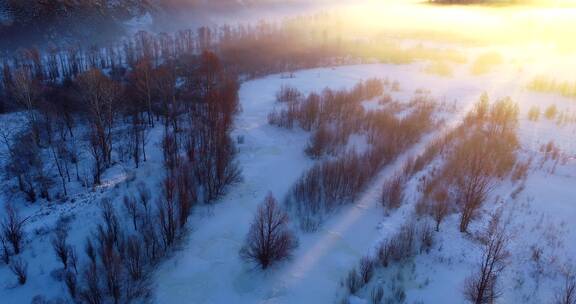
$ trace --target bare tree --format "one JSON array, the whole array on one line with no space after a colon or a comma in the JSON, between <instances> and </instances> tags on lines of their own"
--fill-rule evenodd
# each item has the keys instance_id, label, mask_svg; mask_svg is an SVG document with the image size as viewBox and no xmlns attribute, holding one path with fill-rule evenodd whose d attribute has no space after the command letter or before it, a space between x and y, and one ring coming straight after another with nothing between
<instances>
[{"instance_id":1,"label":"bare tree","mask_svg":"<svg viewBox=\"0 0 576 304\"><path fill-rule=\"evenodd\" d=\"M148 58L144 58L139 62L136 65L132 74L131 81L138 94L139 98L143 103L145 107L147 113L148 123L150 126L154 126L154 121L152 115L152 104L153 96L155 92L155 85L154 85L156 81L154 71L152 64Z\"/></svg>"},{"instance_id":2,"label":"bare tree","mask_svg":"<svg viewBox=\"0 0 576 304\"><path fill-rule=\"evenodd\" d=\"M397 174L385 182L383 186L382 195L382 203L385 208L392 209L396 209L401 205L404 198L404 184L405 182L403 177L401 174Z\"/></svg>"},{"instance_id":3,"label":"bare tree","mask_svg":"<svg viewBox=\"0 0 576 304\"><path fill-rule=\"evenodd\" d=\"M67 243L67 232L62 229L56 229L56 235L52 239L51 243L53 248L56 255L63 265L64 269L68 269L68 264L70 249Z\"/></svg>"},{"instance_id":4,"label":"bare tree","mask_svg":"<svg viewBox=\"0 0 576 304\"><path fill-rule=\"evenodd\" d=\"M37 80L33 78L30 70L25 68L20 68L15 70L12 76L12 83L11 92L17 102L27 110L28 120L32 129L33 137L36 143L39 143L38 116L36 112L37 105L41 94L41 87Z\"/></svg>"},{"instance_id":5,"label":"bare tree","mask_svg":"<svg viewBox=\"0 0 576 304\"><path fill-rule=\"evenodd\" d=\"M78 274L78 255L77 255L75 247L69 246L68 247L68 254L69 264L72 268L73 269L75 274Z\"/></svg>"},{"instance_id":6,"label":"bare tree","mask_svg":"<svg viewBox=\"0 0 576 304\"><path fill-rule=\"evenodd\" d=\"M26 283L27 279L27 271L28 263L21 258L16 258L10 265L10 269L16 276L20 285L24 285Z\"/></svg>"},{"instance_id":7,"label":"bare tree","mask_svg":"<svg viewBox=\"0 0 576 304\"><path fill-rule=\"evenodd\" d=\"M159 198L157 202L157 214L161 230L161 234L165 248L169 248L174 242L176 238L178 230L178 220L176 196L176 183L175 178L168 176L163 182L163 186L164 198Z\"/></svg>"},{"instance_id":8,"label":"bare tree","mask_svg":"<svg viewBox=\"0 0 576 304\"><path fill-rule=\"evenodd\" d=\"M142 251L140 247L140 240L135 236L130 236L126 242L126 256L124 260L126 267L131 278L135 281L137 281L141 279L143 275L143 271L144 263Z\"/></svg>"},{"instance_id":9,"label":"bare tree","mask_svg":"<svg viewBox=\"0 0 576 304\"><path fill-rule=\"evenodd\" d=\"M374 261L370 258L370 257L366 256L361 259L359 267L360 276L361 276L363 284L367 284L373 276L375 265Z\"/></svg>"},{"instance_id":10,"label":"bare tree","mask_svg":"<svg viewBox=\"0 0 576 304\"><path fill-rule=\"evenodd\" d=\"M149 205L151 199L151 195L150 191L143 182L139 182L137 185L138 198L138 202L139 202L143 209L143 213L142 217L143 221L145 221L149 218L150 214Z\"/></svg>"},{"instance_id":11,"label":"bare tree","mask_svg":"<svg viewBox=\"0 0 576 304\"><path fill-rule=\"evenodd\" d=\"M94 304L101 304L103 299L102 290L100 283L100 279L96 267L93 263L83 271L83 280L85 287L79 293L80 298L87 303Z\"/></svg>"},{"instance_id":12,"label":"bare tree","mask_svg":"<svg viewBox=\"0 0 576 304\"><path fill-rule=\"evenodd\" d=\"M330 145L332 135L326 126L321 125L311 137L305 151L307 155L314 159L320 158L326 151Z\"/></svg>"},{"instance_id":13,"label":"bare tree","mask_svg":"<svg viewBox=\"0 0 576 304\"><path fill-rule=\"evenodd\" d=\"M71 298L74 300L76 299L77 295L78 288L77 277L75 273L71 271L67 271L65 274L64 279L68 292Z\"/></svg>"},{"instance_id":14,"label":"bare tree","mask_svg":"<svg viewBox=\"0 0 576 304\"><path fill-rule=\"evenodd\" d=\"M0 241L2 244L2 251L1 258L3 262L7 265L10 263L10 259L11 255L9 242L5 239L4 234L0 235Z\"/></svg>"},{"instance_id":15,"label":"bare tree","mask_svg":"<svg viewBox=\"0 0 576 304\"><path fill-rule=\"evenodd\" d=\"M134 229L134 230L138 230L137 224L138 216L139 218L138 206L136 198L133 196L129 196L125 195L123 199L124 207L126 211L126 213L131 217Z\"/></svg>"},{"instance_id":16,"label":"bare tree","mask_svg":"<svg viewBox=\"0 0 576 304\"><path fill-rule=\"evenodd\" d=\"M8 148L10 158L6 165L6 172L14 176L18 179L19 190L22 191L30 202L35 202L39 191L41 197L49 199L49 195L48 191L51 184L51 180L44 167L44 161L40 148L34 140L33 131L26 130L17 134L10 141L7 134L3 133L3 138Z\"/></svg>"},{"instance_id":17,"label":"bare tree","mask_svg":"<svg viewBox=\"0 0 576 304\"><path fill-rule=\"evenodd\" d=\"M494 163L492 159L486 156L490 155L490 151L487 150L489 146L488 141L484 135L480 133L475 133L472 137L460 145L454 155L449 166L450 170L455 170L454 181L457 199L461 207L460 232L467 232L468 225L476 215L477 211L484 202L494 185L493 175L494 173Z\"/></svg>"},{"instance_id":18,"label":"bare tree","mask_svg":"<svg viewBox=\"0 0 576 304\"><path fill-rule=\"evenodd\" d=\"M289 221L287 213L281 209L273 195L269 193L262 204L258 208L255 218L251 225L244 246L240 249L240 254L243 259L258 264L262 269L266 269L273 263L289 257L291 253L297 246L297 240L295 236L288 226Z\"/></svg>"},{"instance_id":19,"label":"bare tree","mask_svg":"<svg viewBox=\"0 0 576 304\"><path fill-rule=\"evenodd\" d=\"M22 243L25 236L24 229L24 224L28 218L21 219L15 208L10 204L6 204L6 217L2 224L2 231L3 239L10 243L12 246L13 252L16 256L21 252L22 247Z\"/></svg>"},{"instance_id":20,"label":"bare tree","mask_svg":"<svg viewBox=\"0 0 576 304\"><path fill-rule=\"evenodd\" d=\"M504 228L500 222L500 214L497 213L492 219L486 233L486 239L483 248L482 259L478 269L469 277L465 281L464 293L466 298L470 303L479 304L489 304L494 303L497 298L502 295L498 285L498 279L500 275L505 268L507 259L509 254L506 248L508 243L509 239Z\"/></svg>"},{"instance_id":21,"label":"bare tree","mask_svg":"<svg viewBox=\"0 0 576 304\"><path fill-rule=\"evenodd\" d=\"M433 200L431 208L432 208L431 212L435 222L435 229L438 233L440 225L444 218L448 215L449 211L448 194L443 188L442 190L436 191L433 195Z\"/></svg>"},{"instance_id":22,"label":"bare tree","mask_svg":"<svg viewBox=\"0 0 576 304\"><path fill-rule=\"evenodd\" d=\"M99 70L90 70L80 75L77 80L80 91L79 93L86 106L89 115L94 145L100 150L100 154L104 166L108 166L111 162L112 142L112 130L117 107L116 106L116 101L119 94L119 89L118 85Z\"/></svg>"},{"instance_id":23,"label":"bare tree","mask_svg":"<svg viewBox=\"0 0 576 304\"><path fill-rule=\"evenodd\" d=\"M54 164L55 164L59 175L61 180L64 195L66 198L68 194L66 185L67 183L66 177L68 177L68 182L70 179L70 177L68 173L67 164L67 157L61 154L64 150L53 145L51 148ZM59 144L60 147L63 144Z\"/></svg>"},{"instance_id":24,"label":"bare tree","mask_svg":"<svg viewBox=\"0 0 576 304\"><path fill-rule=\"evenodd\" d=\"M565 282L564 286L556 296L556 300L555 301L556 304L576 304L576 279L574 275L570 273L566 275Z\"/></svg>"}]
</instances>

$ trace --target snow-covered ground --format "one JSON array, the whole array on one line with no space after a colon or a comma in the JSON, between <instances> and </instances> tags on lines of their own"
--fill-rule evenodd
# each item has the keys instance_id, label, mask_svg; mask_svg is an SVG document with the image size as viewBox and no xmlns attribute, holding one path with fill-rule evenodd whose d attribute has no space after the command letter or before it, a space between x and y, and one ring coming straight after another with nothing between
<instances>
[{"instance_id":1,"label":"snow-covered ground","mask_svg":"<svg viewBox=\"0 0 576 304\"><path fill-rule=\"evenodd\" d=\"M520 104L520 125L518 130L522 146L521 159L532 156L534 160L523 190L512 198L511 193L521 185L503 181L485 207L482 218L475 221L472 230L482 229L492 211L499 207L504 207L514 237L510 249L513 257L504 277L504 303L546 303L562 283L560 268L575 262L570 260L576 253L576 230L570 224L576 216L576 166L575 123L559 124L542 116L538 122L527 121L527 110L537 104L542 112L553 103L564 113L576 113L574 102L565 98L526 91L526 83L543 70L531 72L514 64L503 64L488 74L470 75L468 65L456 66L452 77L441 77L425 73L425 63L407 65L371 64L299 71L291 78L274 75L244 83L239 91L242 112L238 114L233 135L244 137L237 159L241 165L243 180L231 188L228 194L213 206L196 208L189 222L189 233L171 257L160 265L154 275L154 303L328 303L340 300L337 296L341 281L350 268L356 265L361 257L371 253L380 241L396 231L410 217L417 198L415 191L418 176L414 177L404 206L386 216L379 202L382 182L397 171L411 155L421 152L428 141L444 129L436 130L426 136L406 153L384 168L357 201L338 210L325 221L319 231L311 233L298 232L299 245L292 258L264 272L242 262L238 253L257 207L270 190L281 201L296 179L315 162L303 153L310 134L299 129L285 130L268 124L267 116L276 106L275 95L282 85L296 87L305 94L325 88L350 88L360 80L378 77L400 82L400 91L391 93L394 100L407 103L417 90L428 90L435 100L454 105L455 113L444 113L445 129L455 125L484 91L493 99L509 96ZM31 216L27 229L28 235L23 256L28 262L29 279L25 286L18 286L8 267L0 265L0 303L29 303L34 296L40 294L50 298L66 295L65 285L58 281L59 264L50 245L52 227L59 218L69 217L70 241L81 254L84 239L99 215L98 202L104 196L110 197L119 205L125 193L134 193L137 183L142 182L152 189L157 189L161 170L160 129L154 129L147 149L150 159L139 169L118 165L106 172L104 187L92 190L73 186L69 202L18 206L24 217ZM480 251L476 242L458 232L457 215L452 215L443 224L432 253L415 258L412 266L403 270L408 303L463 303L462 283L478 260ZM543 161L539 147L553 140L565 156L562 162ZM18 126L18 114L0 116L1 127ZM543 258L539 267L532 258L534 245L542 248ZM3 186L1 200L19 202L18 194L6 193ZM368 101L362 104L369 110L379 109L378 101ZM0 153L6 155L4 147L0 145ZM386 272L379 279L386 280Z\"/></svg>"},{"instance_id":2,"label":"snow-covered ground","mask_svg":"<svg viewBox=\"0 0 576 304\"><path fill-rule=\"evenodd\" d=\"M529 95L521 86L523 77L514 72L469 77L463 68L454 78L441 78L421 73L421 67L417 64L404 66L384 65L367 65L317 69L299 72L292 78L286 79L276 75L248 82L242 86L240 95L243 112L239 114L235 133L246 138L245 143L241 145L239 159L243 169L244 181L230 191L210 216L202 215L192 222L194 227L183 249L163 265L157 273L155 298L157 303L222 303L232 301L240 303L292 303L301 302L328 303L336 300L336 291L344 274L375 246L387 234L391 233L404 223L411 212L409 208L403 208L387 218L378 202L383 181L401 167L409 155L421 151L431 135L383 170L357 202L340 210L326 221L319 232L300 234L300 245L290 260L265 273L252 268L241 261L238 253L256 208L268 191L272 191L276 197L282 199L294 181L312 163L302 153L308 136L301 131L287 131L267 124L267 115L274 107L276 91L283 85L290 85L306 93L324 88L349 88L359 80L373 77L386 78L400 81L401 90L393 97L406 101L418 89L429 89L432 96L441 101L456 102L458 110L448 121L455 122L484 91L496 97ZM423 299L427 302L461 303L460 291L454 296L469 268L461 268L453 277L447 276L455 271L451 267L438 263L435 271L444 273L440 278L422 269L434 283L430 287L442 286L451 292L426 293L422 291L409 295L409 299ZM450 252L449 259L461 259L472 265L476 254L464 255L474 244L454 232L451 240L445 240L443 253ZM457 231L455 222L446 223ZM368 102L367 108L374 108L373 102Z\"/></svg>"}]
</instances>

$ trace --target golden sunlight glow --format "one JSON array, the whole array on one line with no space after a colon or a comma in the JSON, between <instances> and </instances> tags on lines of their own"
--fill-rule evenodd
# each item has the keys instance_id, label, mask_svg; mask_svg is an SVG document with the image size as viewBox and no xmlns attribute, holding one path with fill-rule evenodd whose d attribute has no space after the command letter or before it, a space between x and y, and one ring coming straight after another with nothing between
<instances>
[{"instance_id":1,"label":"golden sunlight glow","mask_svg":"<svg viewBox=\"0 0 576 304\"><path fill-rule=\"evenodd\" d=\"M343 20L343 30L360 38L373 36L374 32L393 37L401 36L418 39L418 43L437 43L445 46L454 43L465 43L472 46L488 46L503 54L508 54L520 62L533 62L548 63L556 58L555 54L576 54L576 0L538 0L537 5L533 0L531 5L435 5L416 0L397 1L369 1L343 6L335 10Z\"/></svg>"}]
</instances>

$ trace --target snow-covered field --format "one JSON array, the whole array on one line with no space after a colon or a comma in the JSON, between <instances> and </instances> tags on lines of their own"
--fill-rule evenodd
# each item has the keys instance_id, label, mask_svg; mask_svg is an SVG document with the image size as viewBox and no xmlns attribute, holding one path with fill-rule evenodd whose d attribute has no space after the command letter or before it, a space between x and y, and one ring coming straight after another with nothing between
<instances>
[{"instance_id":1,"label":"snow-covered field","mask_svg":"<svg viewBox=\"0 0 576 304\"><path fill-rule=\"evenodd\" d=\"M457 121L485 90L493 98L510 96L519 102L522 110L520 130L523 147L532 154L540 144L552 139L570 149L567 138L574 131L574 125L560 128L551 123L526 121L525 114L528 105L534 102L546 106L542 99L551 98L528 92L521 86L528 77L516 71L473 77L460 70L454 78L441 78L421 73L420 66L363 65L303 71L288 79L275 75L245 83L241 90L242 113L238 117L236 134L247 138L240 148L239 159L243 169L244 181L232 190L210 215L200 214L193 222L193 229L183 248L161 267L157 274L155 300L159 303L259 303L329 303L337 300L336 293L345 274L363 256L369 253L380 240L400 227L412 213L412 201L386 218L379 202L382 182L402 166L409 155L420 152L431 135L383 170L357 202L340 210L327 221L318 232L300 234L300 245L290 260L265 273L243 263L238 253L256 208L269 190L277 197L282 198L300 173L312 163L303 152L308 135L301 131L287 131L267 124L267 115L274 107L276 91L283 85L288 84L306 93L324 88L349 88L361 79L376 77L399 80L402 90L394 97L405 101L417 89L429 89L436 100L455 101L459 111L447 120ZM502 185L493 199L500 202L487 204L487 210L500 205L515 209L513 225L520 231L515 241L513 255L518 254L505 280L507 303L521 297L538 304L552 291L551 283L535 288L528 263L530 242L546 239L547 227L556 225L558 229L568 230L567 223L576 210L574 203L575 191L565 185L570 177L544 173L535 169L527 181L526 190L513 201L509 196L512 185ZM478 259L479 251L474 242L462 236L457 229L457 215L445 223L446 228L439 237L435 252L416 260L416 278L407 286L408 302L421 300L425 303L462 303L462 282ZM549 248L560 257L568 257L576 252L574 247ZM573 231L556 236L567 245L574 237ZM556 130L550 139L542 136L550 129ZM555 191L542 189L546 187L562 188ZM547 180L548 186L537 186ZM555 215L559 220L551 221Z\"/></svg>"},{"instance_id":2,"label":"snow-covered field","mask_svg":"<svg viewBox=\"0 0 576 304\"><path fill-rule=\"evenodd\" d=\"M570 259L576 255L576 229L570 225L576 217L576 164L575 123L560 124L542 117L536 122L527 120L527 112L532 105L538 105L542 110L555 103L561 112L576 114L576 106L573 101L554 96L526 91L526 83L535 75L505 63L486 75L470 75L468 66L456 66L453 77L441 77L426 73L424 64L417 63L409 65L374 64L315 69L297 72L290 78L274 75L244 83L240 91L241 112L237 116L233 136L243 137L237 158L241 166L243 180L232 187L227 195L214 205L197 207L189 222L189 231L181 246L153 274L153 303L330 303L340 301L341 281L363 256L371 254L379 242L396 231L411 217L418 194L415 190L419 174L411 180L408 189L412 189L401 208L386 215L379 202L383 182L401 168L409 157L422 152L428 142L444 130L457 124L484 91L493 99L509 96L520 104L519 134L522 146L521 159L534 158L523 190L512 198L511 194L520 186L507 181L500 184L484 207L482 217L474 222L471 230L477 231L486 225L488 214L499 207L503 208L513 237L510 249L512 257L502 280L504 289L502 303L549 303L563 282L561 269L575 263ZM375 77L398 81L401 89L391 95L396 100L407 103L417 90L428 90L435 100L454 105L455 112L446 114L444 127L434 131L380 172L357 201L338 210L328 218L317 232L298 232L299 246L290 259L263 272L243 262L238 254L256 209L269 191L282 200L296 179L315 162L303 153L310 134L298 129L288 130L269 125L267 117L276 105L275 95L282 85L296 87L305 94L327 88L350 88L361 80ZM50 298L66 295L65 285L58 281L59 264L50 245L51 228L59 218L67 217L70 225L70 241L81 253L83 241L98 215L98 202L101 197L111 197L115 204L121 204L123 195L134 191L140 181L152 189L158 189L163 156L158 144L161 130L152 131L147 149L150 159L139 169L116 166L106 172L104 186L92 191L78 187L72 188L69 202L18 206L24 217L30 216L24 258L28 261L29 281L20 287L6 265L0 265L0 303L29 303L36 294ZM436 242L430 254L420 255L395 273L379 272L374 282L387 282L391 276L402 276L409 303L463 303L462 283L479 260L480 250L476 241L458 232L458 216L454 213L443 223L441 232L435 234ZM552 140L564 155L563 161L544 160L540 147ZM2 127L18 125L16 113L0 117ZM541 265L536 265L533 256L534 246L543 249ZM4 192L0 200L20 202L18 195ZM369 296L350 297L358 303L368 303ZM377 103L364 103L367 109L377 108Z\"/></svg>"}]
</instances>

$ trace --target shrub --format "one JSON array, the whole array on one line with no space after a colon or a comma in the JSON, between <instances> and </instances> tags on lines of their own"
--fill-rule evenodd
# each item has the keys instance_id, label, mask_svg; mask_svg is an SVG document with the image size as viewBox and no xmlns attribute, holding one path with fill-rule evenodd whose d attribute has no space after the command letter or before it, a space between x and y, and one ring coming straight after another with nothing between
<instances>
[{"instance_id":1,"label":"shrub","mask_svg":"<svg viewBox=\"0 0 576 304\"><path fill-rule=\"evenodd\" d=\"M378 287L374 287L371 292L371 303L374 304L380 304L382 301L384 297L384 290L382 286L376 286Z\"/></svg>"},{"instance_id":2,"label":"shrub","mask_svg":"<svg viewBox=\"0 0 576 304\"><path fill-rule=\"evenodd\" d=\"M359 268L360 272L360 274L363 284L367 284L369 282L373 275L374 271L374 267L375 265L373 260L369 257L366 256L361 259Z\"/></svg>"},{"instance_id":3,"label":"shrub","mask_svg":"<svg viewBox=\"0 0 576 304\"><path fill-rule=\"evenodd\" d=\"M282 85L280 90L276 94L276 98L277 102L295 102L299 100L302 96L302 93L297 89L293 87L286 85Z\"/></svg>"},{"instance_id":4,"label":"shrub","mask_svg":"<svg viewBox=\"0 0 576 304\"><path fill-rule=\"evenodd\" d=\"M256 215L251 225L244 246L240 249L240 254L243 259L257 264L264 270L274 263L284 259L290 256L292 252L297 246L297 241L296 237L288 227L289 221L288 216L285 211L281 209L273 195L269 193L262 204L258 207Z\"/></svg>"},{"instance_id":5,"label":"shrub","mask_svg":"<svg viewBox=\"0 0 576 304\"><path fill-rule=\"evenodd\" d=\"M556 105L550 105L550 106L546 108L544 115L548 120L553 120L556 116L558 112Z\"/></svg>"},{"instance_id":6,"label":"shrub","mask_svg":"<svg viewBox=\"0 0 576 304\"><path fill-rule=\"evenodd\" d=\"M537 121L539 120L540 112L540 108L537 106L533 106L529 109L528 114L528 120L533 121Z\"/></svg>"},{"instance_id":7,"label":"shrub","mask_svg":"<svg viewBox=\"0 0 576 304\"><path fill-rule=\"evenodd\" d=\"M382 196L381 201L383 206L387 209L396 209L400 207L404 198L404 184L405 182L403 177L401 174L397 174L384 183L382 192Z\"/></svg>"},{"instance_id":8,"label":"shrub","mask_svg":"<svg viewBox=\"0 0 576 304\"><path fill-rule=\"evenodd\" d=\"M348 273L348 274L346 278L346 286L351 294L355 294L362 286L362 279L355 268Z\"/></svg>"},{"instance_id":9,"label":"shrub","mask_svg":"<svg viewBox=\"0 0 576 304\"><path fill-rule=\"evenodd\" d=\"M27 271L28 263L26 262L21 258L16 258L18 259L14 259L10 265L10 269L14 274L17 278L18 282L20 285L24 285L26 283L27 279Z\"/></svg>"}]
</instances>

